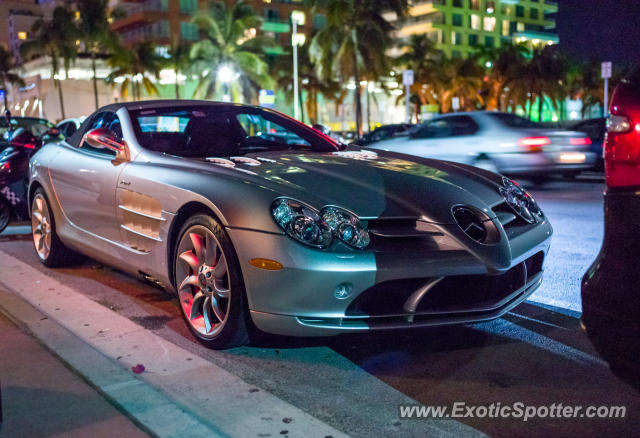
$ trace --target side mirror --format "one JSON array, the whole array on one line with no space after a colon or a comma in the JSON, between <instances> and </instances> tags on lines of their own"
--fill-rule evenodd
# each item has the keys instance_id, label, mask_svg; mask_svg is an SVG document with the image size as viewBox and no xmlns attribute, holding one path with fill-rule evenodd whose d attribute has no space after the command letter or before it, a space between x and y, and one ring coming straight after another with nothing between
<instances>
[{"instance_id":1,"label":"side mirror","mask_svg":"<svg viewBox=\"0 0 640 438\"><path fill-rule=\"evenodd\" d=\"M42 141L34 136L28 131L24 130L24 128L20 128L13 132L8 145L14 148L21 148L34 150L38 148L42 145Z\"/></svg>"},{"instance_id":2,"label":"side mirror","mask_svg":"<svg viewBox=\"0 0 640 438\"><path fill-rule=\"evenodd\" d=\"M125 145L117 141L114 133L107 128L97 128L88 132L84 135L82 143L86 142L91 146L95 148L112 150L117 153L122 151L125 149Z\"/></svg>"},{"instance_id":3,"label":"side mirror","mask_svg":"<svg viewBox=\"0 0 640 438\"><path fill-rule=\"evenodd\" d=\"M116 157L115 162L120 162L129 161L129 149L125 142L119 142L116 138L115 133L107 128L96 128L86 133L83 137L81 145L85 142L94 148L105 149L116 152Z\"/></svg>"}]
</instances>

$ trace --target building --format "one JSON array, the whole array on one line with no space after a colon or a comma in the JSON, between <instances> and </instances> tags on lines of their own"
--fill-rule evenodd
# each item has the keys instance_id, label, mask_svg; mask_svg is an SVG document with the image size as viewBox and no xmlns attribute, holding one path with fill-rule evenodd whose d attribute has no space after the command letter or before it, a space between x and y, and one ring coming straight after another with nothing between
<instances>
[{"instance_id":1,"label":"building","mask_svg":"<svg viewBox=\"0 0 640 438\"><path fill-rule=\"evenodd\" d=\"M126 16L113 22L112 28L119 33L124 44L130 44L140 41L152 41L160 45L168 45L175 41L194 41L198 39L198 27L191 21L196 11L208 9L215 1L211 0L118 0L113 4L126 12ZM262 16L264 20L261 31L273 37L280 47L272 49L272 54L284 53L283 47L291 46L291 30L290 17L294 11L304 16L304 22L300 27L299 32L308 36L313 28L323 27L326 18L321 14L311 15L309 10L304 6L304 0L247 0L246 3L252 6L258 15ZM230 6L234 1L226 1Z\"/></svg>"},{"instance_id":2,"label":"building","mask_svg":"<svg viewBox=\"0 0 640 438\"><path fill-rule=\"evenodd\" d=\"M417 0L412 3L409 10L409 16L400 23L399 37L406 37L413 34L428 34L446 55L453 58L465 58L479 46L499 48L503 42L525 43L532 47L558 43L558 37L555 31L555 15L558 9L557 2L546 0L443 0L421 1Z\"/></svg>"}]
</instances>

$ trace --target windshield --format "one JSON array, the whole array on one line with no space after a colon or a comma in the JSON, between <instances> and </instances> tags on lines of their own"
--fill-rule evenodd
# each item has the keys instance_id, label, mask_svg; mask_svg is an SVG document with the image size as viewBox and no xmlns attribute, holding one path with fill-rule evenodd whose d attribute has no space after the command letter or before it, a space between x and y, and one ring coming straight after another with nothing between
<instances>
[{"instance_id":1,"label":"windshield","mask_svg":"<svg viewBox=\"0 0 640 438\"><path fill-rule=\"evenodd\" d=\"M36 137L39 137L45 133L53 125L48 121L44 119L32 118L17 118L11 117L11 131L15 130L22 127ZM0 134L5 141L8 139L9 126L5 117L1 117L0 120Z\"/></svg>"},{"instance_id":2,"label":"windshield","mask_svg":"<svg viewBox=\"0 0 640 438\"><path fill-rule=\"evenodd\" d=\"M493 113L490 112L486 114L493 118L497 119L504 125L513 128L532 128L539 129L540 125L527 119L513 114L505 113Z\"/></svg>"},{"instance_id":3,"label":"windshield","mask_svg":"<svg viewBox=\"0 0 640 438\"><path fill-rule=\"evenodd\" d=\"M298 150L318 152L331 152L339 149L335 143L303 124L274 112L253 108L211 105L135 110L129 110L139 144L145 149L180 156L194 158L233 156L256 152L264 152Z\"/></svg>"}]
</instances>

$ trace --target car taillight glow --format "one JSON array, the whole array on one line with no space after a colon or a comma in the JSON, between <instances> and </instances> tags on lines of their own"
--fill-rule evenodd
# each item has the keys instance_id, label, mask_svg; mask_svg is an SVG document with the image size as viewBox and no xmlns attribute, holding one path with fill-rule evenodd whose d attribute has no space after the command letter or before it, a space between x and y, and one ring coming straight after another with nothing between
<instances>
[{"instance_id":1,"label":"car taillight glow","mask_svg":"<svg viewBox=\"0 0 640 438\"><path fill-rule=\"evenodd\" d=\"M612 112L617 110L619 114L611 114L607 122L607 132L604 145L605 171L607 186L616 188L625 187L633 187L640 186L640 131L637 127L632 118L626 114L622 114L619 109L612 106Z\"/></svg>"},{"instance_id":2,"label":"car taillight glow","mask_svg":"<svg viewBox=\"0 0 640 438\"><path fill-rule=\"evenodd\" d=\"M539 137L528 137L522 138L518 141L518 145L522 147L526 148L530 151L538 151L542 150L542 147L551 143L550 139L544 135Z\"/></svg>"},{"instance_id":3,"label":"car taillight glow","mask_svg":"<svg viewBox=\"0 0 640 438\"><path fill-rule=\"evenodd\" d=\"M589 145L591 144L591 140L589 138L585 137L583 138L571 138L570 140L570 144L573 145Z\"/></svg>"}]
</instances>

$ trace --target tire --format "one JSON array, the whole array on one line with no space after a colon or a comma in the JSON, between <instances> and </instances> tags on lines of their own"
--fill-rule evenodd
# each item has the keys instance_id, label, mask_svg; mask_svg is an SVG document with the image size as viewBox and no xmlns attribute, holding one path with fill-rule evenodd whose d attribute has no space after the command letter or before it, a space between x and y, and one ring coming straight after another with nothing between
<instances>
[{"instance_id":1,"label":"tire","mask_svg":"<svg viewBox=\"0 0 640 438\"><path fill-rule=\"evenodd\" d=\"M486 157L481 157L483 158L476 159L473 163L472 165L479 168L496 174L500 174L500 173L497 167L494 162L490 158Z\"/></svg>"},{"instance_id":2,"label":"tire","mask_svg":"<svg viewBox=\"0 0 640 438\"><path fill-rule=\"evenodd\" d=\"M12 211L11 207L8 202L7 202L0 198L0 233L2 233L8 225L11 219L12 215L11 213Z\"/></svg>"},{"instance_id":3,"label":"tire","mask_svg":"<svg viewBox=\"0 0 640 438\"><path fill-rule=\"evenodd\" d=\"M41 262L46 266L52 268L68 266L77 263L82 257L77 253L68 248L62 243L57 235L55 221L47 198L42 188L38 188L34 194L31 211L32 234L35 250Z\"/></svg>"},{"instance_id":4,"label":"tire","mask_svg":"<svg viewBox=\"0 0 640 438\"><path fill-rule=\"evenodd\" d=\"M205 346L215 349L224 349L245 345L248 341L248 323L249 319L245 288L240 266L233 246L226 232L216 220L208 215L198 214L188 219L181 228L173 251L174 285L178 295L181 312L186 324L195 337Z\"/></svg>"}]
</instances>

